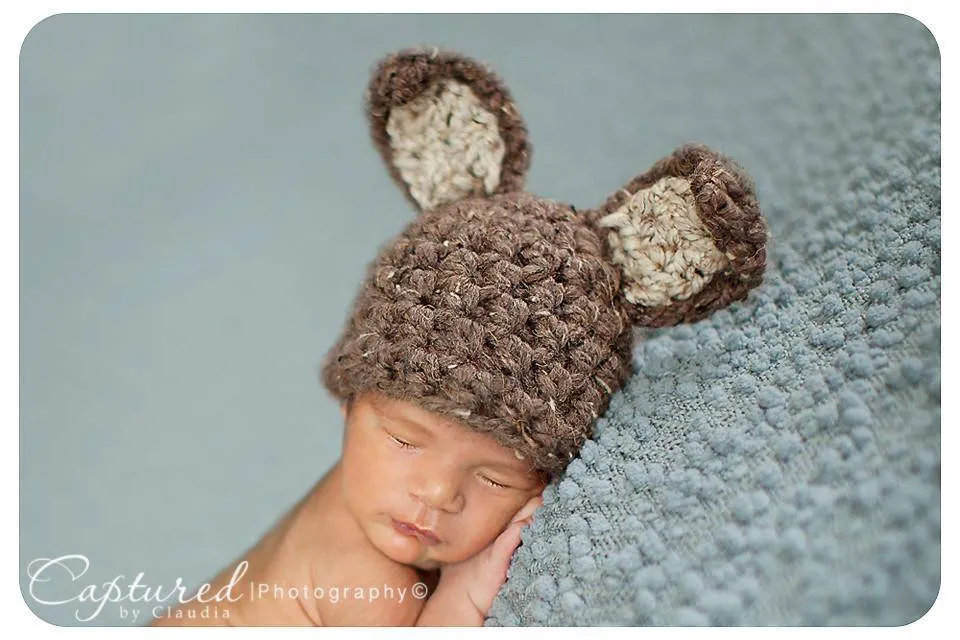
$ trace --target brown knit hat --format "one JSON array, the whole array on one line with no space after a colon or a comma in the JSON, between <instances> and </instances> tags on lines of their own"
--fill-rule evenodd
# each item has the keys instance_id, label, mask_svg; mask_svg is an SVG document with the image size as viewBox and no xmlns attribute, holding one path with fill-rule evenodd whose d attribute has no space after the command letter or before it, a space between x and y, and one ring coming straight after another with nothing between
<instances>
[{"instance_id":1,"label":"brown knit hat","mask_svg":"<svg viewBox=\"0 0 960 640\"><path fill-rule=\"evenodd\" d=\"M750 179L734 162L700 145L685 145L611 195L600 207L585 211L522 191L531 156L526 128L507 88L489 68L455 53L416 48L385 57L374 69L366 98L373 139L393 178L419 213L396 238L384 245L370 267L340 339L328 354L322 368L323 385L341 402L368 390L405 400L495 438L541 472L559 474L591 434L593 425L632 372L632 325L661 326L692 322L745 297L763 278L767 232Z\"/></svg>"}]
</instances>

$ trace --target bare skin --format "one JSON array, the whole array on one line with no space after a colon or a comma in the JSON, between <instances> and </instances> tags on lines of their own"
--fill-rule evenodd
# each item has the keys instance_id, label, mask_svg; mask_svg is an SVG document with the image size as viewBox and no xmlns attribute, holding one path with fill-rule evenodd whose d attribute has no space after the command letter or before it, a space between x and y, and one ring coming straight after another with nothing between
<instances>
[{"instance_id":1,"label":"bare skin","mask_svg":"<svg viewBox=\"0 0 960 640\"><path fill-rule=\"evenodd\" d=\"M217 617L199 618L205 602L189 602L170 612L164 610L151 625L312 626L480 626L504 580L511 556L519 544L521 530L540 503L546 479L529 469L525 462L490 438L408 403L368 393L343 409L346 430L342 458L256 545L214 578L206 592L207 601L227 587L233 598L209 603L220 609ZM376 590L380 597L328 597L332 589L369 595ZM415 532L396 523L406 522L428 533ZM392 588L392 596L386 597L385 586Z\"/></svg>"}]
</instances>

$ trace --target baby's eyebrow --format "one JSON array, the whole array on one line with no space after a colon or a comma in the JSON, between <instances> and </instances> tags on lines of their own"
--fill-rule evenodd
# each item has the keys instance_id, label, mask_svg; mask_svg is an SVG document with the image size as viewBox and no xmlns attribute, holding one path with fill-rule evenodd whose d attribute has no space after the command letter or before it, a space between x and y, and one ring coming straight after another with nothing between
<instances>
[{"instance_id":1,"label":"baby's eyebrow","mask_svg":"<svg viewBox=\"0 0 960 640\"><path fill-rule=\"evenodd\" d=\"M459 426L454 420L446 420L440 419L436 427L430 425L426 423L414 416L410 416L402 411L385 412L386 417L391 420L404 424L425 435L436 436L441 431L451 428L456 428Z\"/></svg>"},{"instance_id":2,"label":"baby's eyebrow","mask_svg":"<svg viewBox=\"0 0 960 640\"><path fill-rule=\"evenodd\" d=\"M435 431L413 419L401 415L387 414L386 417L389 421L400 424L423 435L433 436Z\"/></svg>"},{"instance_id":3,"label":"baby's eyebrow","mask_svg":"<svg viewBox=\"0 0 960 640\"><path fill-rule=\"evenodd\" d=\"M432 438L437 436L437 430L429 425L426 425L416 419L397 412L384 412L384 417L390 422L396 423L410 429L420 435ZM521 469L509 463L494 459L478 456L475 462L476 465L486 467L499 472L507 474L514 478L526 480L530 477L530 472L524 469Z\"/></svg>"},{"instance_id":4,"label":"baby's eyebrow","mask_svg":"<svg viewBox=\"0 0 960 640\"><path fill-rule=\"evenodd\" d=\"M487 459L481 461L481 465L503 473L505 473L519 479L527 479L530 474L526 471L515 467L505 463Z\"/></svg>"}]
</instances>

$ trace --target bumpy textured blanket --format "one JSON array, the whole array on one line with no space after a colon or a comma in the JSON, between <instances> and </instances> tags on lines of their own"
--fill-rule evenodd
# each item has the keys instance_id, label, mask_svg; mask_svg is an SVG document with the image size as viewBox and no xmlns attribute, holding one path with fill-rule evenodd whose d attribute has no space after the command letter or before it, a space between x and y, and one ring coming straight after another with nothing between
<instances>
[{"instance_id":1,"label":"bumpy textured blanket","mask_svg":"<svg viewBox=\"0 0 960 640\"><path fill-rule=\"evenodd\" d=\"M713 96L726 111L718 138L736 138L738 147L720 143L752 171L771 231L770 261L765 283L746 300L698 324L650 331L635 349L636 376L615 398L578 460L545 492L545 502L513 560L507 582L494 604L487 625L741 625L901 625L922 616L937 597L940 575L940 61L935 40L922 25L902 15L795 19L757 52L756 24L731 20L721 39L709 32L687 34L691 42L709 41L723 48L710 72L697 75L680 60L676 75L663 75L657 92L687 91L692 76L704 100ZM770 79L761 85L743 79L758 74ZM658 126L670 126L670 112Z\"/></svg>"}]
</instances>

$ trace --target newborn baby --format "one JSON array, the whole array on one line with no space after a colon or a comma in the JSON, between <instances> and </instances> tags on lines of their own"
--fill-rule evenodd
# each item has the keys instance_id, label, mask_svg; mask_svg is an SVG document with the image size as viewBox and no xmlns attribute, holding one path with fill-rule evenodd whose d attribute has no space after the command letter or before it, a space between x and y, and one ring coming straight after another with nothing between
<instances>
[{"instance_id":1,"label":"newborn baby","mask_svg":"<svg viewBox=\"0 0 960 640\"><path fill-rule=\"evenodd\" d=\"M406 402L375 393L366 393L344 405L345 431L342 457L307 497L243 559L248 568L238 581L235 563L211 583L211 595L233 582L237 602L218 602L216 617L201 618L204 602L190 603L176 612L165 612L154 624L307 625L480 625L506 574L508 562L520 539L520 529L538 505L547 478L490 438ZM315 597L336 588L362 592L363 597ZM438 568L445 567L437 586ZM292 598L285 586L297 589Z\"/></svg>"},{"instance_id":2,"label":"newborn baby","mask_svg":"<svg viewBox=\"0 0 960 640\"><path fill-rule=\"evenodd\" d=\"M700 145L683 146L616 191L600 207L584 210L522 191L531 155L526 128L507 88L487 67L449 51L409 50L384 58L374 70L366 99L372 137L391 175L418 213L400 234L382 247L370 266L339 340L326 356L321 373L325 387L344 409L345 433L342 457L311 492L255 547L213 581L205 595L220 594L230 613L213 621L230 624L396 625L481 625L504 579L511 557L547 483L563 472L632 370L632 328L692 322L743 298L763 280L766 230L750 179L733 161ZM202 602L192 602L157 619L158 624L197 623Z\"/></svg>"}]
</instances>

